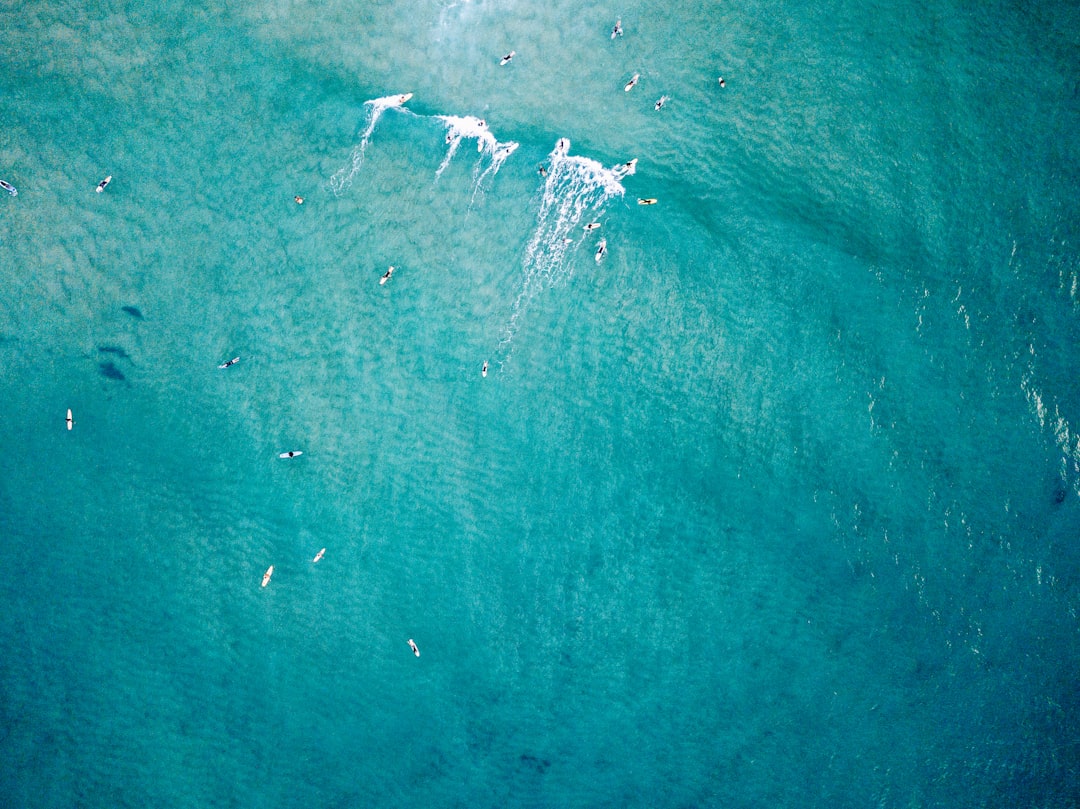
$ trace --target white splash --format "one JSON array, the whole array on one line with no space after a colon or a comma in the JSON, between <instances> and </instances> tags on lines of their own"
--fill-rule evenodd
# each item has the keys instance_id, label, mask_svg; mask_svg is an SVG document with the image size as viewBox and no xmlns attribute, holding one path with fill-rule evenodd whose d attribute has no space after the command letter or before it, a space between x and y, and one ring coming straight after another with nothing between
<instances>
[{"instance_id":1,"label":"white splash","mask_svg":"<svg viewBox=\"0 0 1080 809\"><path fill-rule=\"evenodd\" d=\"M448 145L447 152L435 175L439 178L449 164L464 139L474 139L481 157L475 176L473 193L474 198L484 179L490 176L494 176L505 161L520 145L516 142L510 141L503 143L498 141L488 127L486 121L472 116L448 116L440 115L435 117L446 125L445 141ZM491 158L482 173L479 168L485 156Z\"/></svg>"},{"instance_id":2,"label":"white splash","mask_svg":"<svg viewBox=\"0 0 1080 809\"><path fill-rule=\"evenodd\" d=\"M332 176L329 182L333 192L337 197L350 186L353 178L362 165L365 151L375 127L384 111L393 108L399 108L412 97L411 93L388 96L365 101L363 106L368 107L368 123L361 137L360 143L354 147L348 163Z\"/></svg>"},{"instance_id":3,"label":"white splash","mask_svg":"<svg viewBox=\"0 0 1080 809\"><path fill-rule=\"evenodd\" d=\"M590 158L569 155L570 141L561 137L549 157L536 228L526 248L522 263L524 276L521 289L511 308L511 315L501 342L505 355L503 362L509 358L509 348L517 329L517 320L533 298L542 290L568 279L572 274L572 267L567 261L567 252L580 232L582 220L594 221L610 198L624 196L625 190L619 181L621 177L633 172L636 160L609 170Z\"/></svg>"}]
</instances>

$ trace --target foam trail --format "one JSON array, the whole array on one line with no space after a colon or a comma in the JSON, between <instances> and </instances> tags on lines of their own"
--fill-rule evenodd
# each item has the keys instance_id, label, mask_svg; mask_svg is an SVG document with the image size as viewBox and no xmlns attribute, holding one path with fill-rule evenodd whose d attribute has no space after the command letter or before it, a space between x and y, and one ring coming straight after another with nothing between
<instances>
[{"instance_id":1,"label":"foam trail","mask_svg":"<svg viewBox=\"0 0 1080 809\"><path fill-rule=\"evenodd\" d=\"M338 196L350 186L353 178L362 165L365 151L375 127L383 112L388 109L400 107L413 96L409 93L393 95L365 101L364 106L369 108L367 126L362 134L360 143L353 150L349 163L333 175L330 180L330 186L334 194Z\"/></svg>"},{"instance_id":2,"label":"foam trail","mask_svg":"<svg viewBox=\"0 0 1080 809\"><path fill-rule=\"evenodd\" d=\"M572 266L567 263L567 252L583 235L582 224L587 213L593 220L611 197L622 197L625 191L619 180L634 170L636 161L608 169L596 161L584 157L568 155L570 140L561 137L548 159L547 173L535 230L526 248L522 263L524 274L521 290L511 308L511 315L500 344L504 356L501 363L509 359L511 343L516 332L518 319L531 301L541 290L566 280L572 275Z\"/></svg>"},{"instance_id":3,"label":"foam trail","mask_svg":"<svg viewBox=\"0 0 1080 809\"><path fill-rule=\"evenodd\" d=\"M477 143L477 151L483 156L490 157L490 161L482 173L477 174L474 182L473 199L485 178L496 174L503 163L518 147L518 143L511 141L500 143L491 132L484 120L471 116L439 116L435 117L446 125L446 140L448 150L436 173L436 178L440 177L456 153L463 139L475 139Z\"/></svg>"}]
</instances>

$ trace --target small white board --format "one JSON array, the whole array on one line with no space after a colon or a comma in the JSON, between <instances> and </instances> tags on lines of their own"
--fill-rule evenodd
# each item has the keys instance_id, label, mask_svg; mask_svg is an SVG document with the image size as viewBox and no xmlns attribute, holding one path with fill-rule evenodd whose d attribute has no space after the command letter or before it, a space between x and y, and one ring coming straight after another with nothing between
<instances>
[{"instance_id":1,"label":"small white board","mask_svg":"<svg viewBox=\"0 0 1080 809\"><path fill-rule=\"evenodd\" d=\"M218 366L219 369L224 369L230 367L235 364L239 362L241 358L237 356L223 363Z\"/></svg>"},{"instance_id":2,"label":"small white board","mask_svg":"<svg viewBox=\"0 0 1080 809\"><path fill-rule=\"evenodd\" d=\"M112 175L109 175L103 180L99 183L96 189L96 193L102 193L112 180Z\"/></svg>"},{"instance_id":3,"label":"small white board","mask_svg":"<svg viewBox=\"0 0 1080 809\"><path fill-rule=\"evenodd\" d=\"M420 651L412 638L408 639L408 643L413 652L416 657L420 657Z\"/></svg>"},{"instance_id":4,"label":"small white board","mask_svg":"<svg viewBox=\"0 0 1080 809\"><path fill-rule=\"evenodd\" d=\"M627 83L624 87L624 91L628 92L635 87L638 82L640 78L640 74L635 73L634 75Z\"/></svg>"},{"instance_id":5,"label":"small white board","mask_svg":"<svg viewBox=\"0 0 1080 809\"><path fill-rule=\"evenodd\" d=\"M66 425L68 431L72 430L74 422L71 409L69 407L66 414Z\"/></svg>"},{"instance_id":6,"label":"small white board","mask_svg":"<svg viewBox=\"0 0 1080 809\"><path fill-rule=\"evenodd\" d=\"M271 565L264 574L262 579L261 586L266 587L270 580L274 571L274 567L275 566Z\"/></svg>"},{"instance_id":7,"label":"small white board","mask_svg":"<svg viewBox=\"0 0 1080 809\"><path fill-rule=\"evenodd\" d=\"M315 556L313 559L313 563L318 563L324 556L327 548L322 548Z\"/></svg>"},{"instance_id":8,"label":"small white board","mask_svg":"<svg viewBox=\"0 0 1080 809\"><path fill-rule=\"evenodd\" d=\"M279 453L279 458L283 459L294 458L303 455L303 451L289 451L287 452Z\"/></svg>"}]
</instances>

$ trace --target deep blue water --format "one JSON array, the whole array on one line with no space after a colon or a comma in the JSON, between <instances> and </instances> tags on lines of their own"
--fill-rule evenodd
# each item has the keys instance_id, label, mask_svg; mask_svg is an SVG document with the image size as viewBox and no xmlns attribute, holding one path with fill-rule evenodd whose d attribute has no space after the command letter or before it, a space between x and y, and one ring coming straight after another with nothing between
<instances>
[{"instance_id":1,"label":"deep blue water","mask_svg":"<svg viewBox=\"0 0 1080 809\"><path fill-rule=\"evenodd\" d=\"M1055 4L853 3L647 4L164 2L8 3L0 9L6 49L0 79L0 174L19 194L0 196L4 291L0 303L0 804L5 806L1070 807L1079 804L1080 390L1075 370L1080 323L1080 10Z\"/></svg>"}]
</instances>

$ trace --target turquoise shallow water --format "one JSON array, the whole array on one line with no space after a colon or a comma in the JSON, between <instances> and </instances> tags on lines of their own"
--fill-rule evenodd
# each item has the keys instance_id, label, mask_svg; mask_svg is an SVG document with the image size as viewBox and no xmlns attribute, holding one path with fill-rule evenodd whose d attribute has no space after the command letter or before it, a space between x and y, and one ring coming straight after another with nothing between
<instances>
[{"instance_id":1,"label":"turquoise shallow water","mask_svg":"<svg viewBox=\"0 0 1080 809\"><path fill-rule=\"evenodd\" d=\"M0 84L0 175L20 192L0 199L5 294L0 298L0 609L0 792L5 806L586 806L1069 807L1080 801L1078 710L1080 395L1073 368L1080 322L1077 10L942 2L916 4L644 5L481 3L18 3L0 8L7 48ZM413 92L402 108L367 102ZM610 169L636 156L636 172L620 178Z\"/></svg>"}]
</instances>

